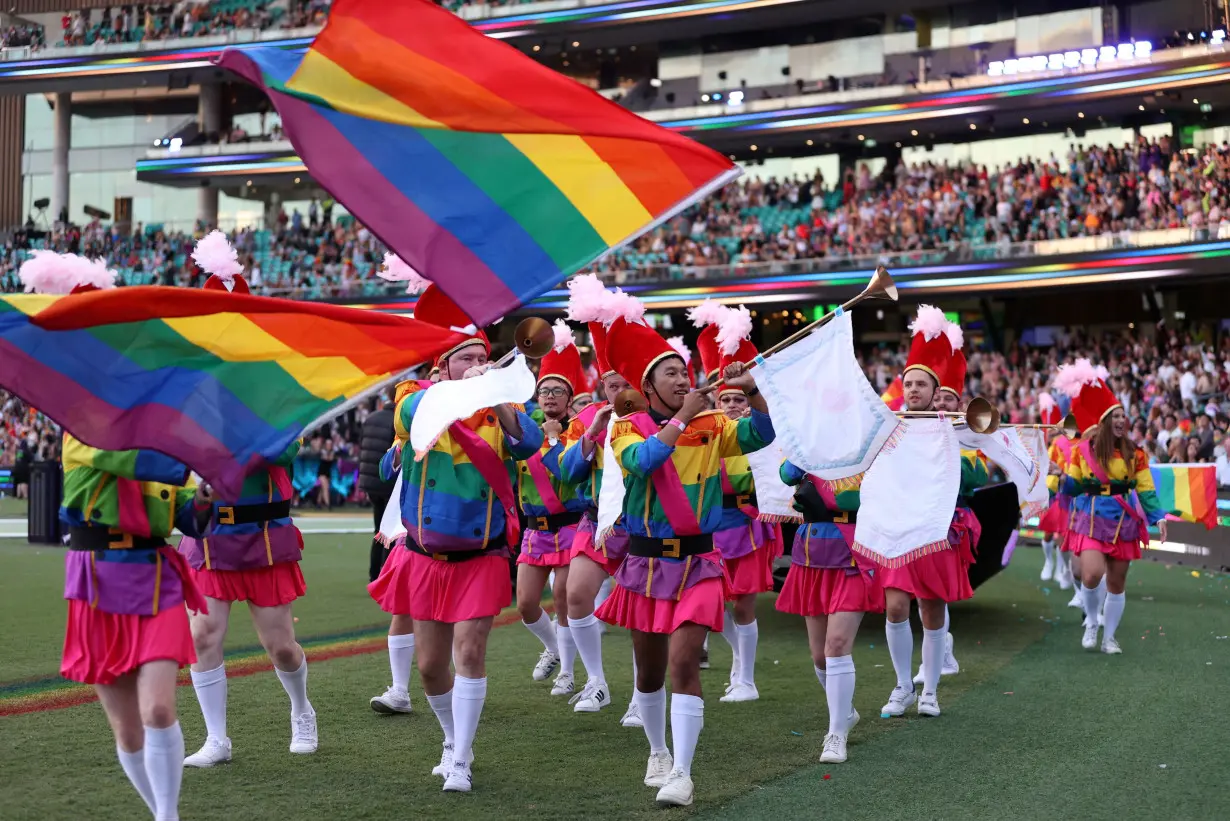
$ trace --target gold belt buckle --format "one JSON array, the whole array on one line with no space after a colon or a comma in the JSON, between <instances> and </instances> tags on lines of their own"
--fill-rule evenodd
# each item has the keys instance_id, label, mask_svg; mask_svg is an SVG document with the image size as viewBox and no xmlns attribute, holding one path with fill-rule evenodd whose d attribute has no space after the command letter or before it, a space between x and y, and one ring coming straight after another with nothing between
<instances>
[{"instance_id":1,"label":"gold belt buckle","mask_svg":"<svg viewBox=\"0 0 1230 821\"><path fill-rule=\"evenodd\" d=\"M431 559L438 561L447 561L446 554L440 553L435 553L431 554Z\"/></svg>"},{"instance_id":2,"label":"gold belt buckle","mask_svg":"<svg viewBox=\"0 0 1230 821\"><path fill-rule=\"evenodd\" d=\"M222 525L235 525L235 512L233 506L220 506L218 509L218 522Z\"/></svg>"},{"instance_id":3,"label":"gold belt buckle","mask_svg":"<svg viewBox=\"0 0 1230 821\"><path fill-rule=\"evenodd\" d=\"M736 503L737 507L742 507L750 505L750 494L741 494L736 497Z\"/></svg>"},{"instance_id":4,"label":"gold belt buckle","mask_svg":"<svg viewBox=\"0 0 1230 821\"><path fill-rule=\"evenodd\" d=\"M849 524L849 511L842 511L839 515L833 517L833 523L838 524Z\"/></svg>"},{"instance_id":5,"label":"gold belt buckle","mask_svg":"<svg viewBox=\"0 0 1230 821\"><path fill-rule=\"evenodd\" d=\"M663 558L679 559L681 555L681 539L677 538L663 539L663 545L671 548L663 552Z\"/></svg>"},{"instance_id":6,"label":"gold belt buckle","mask_svg":"<svg viewBox=\"0 0 1230 821\"><path fill-rule=\"evenodd\" d=\"M108 549L130 549L133 547L132 534L113 528L108 530L109 536L109 540ZM114 540L115 535L121 537L119 541Z\"/></svg>"},{"instance_id":7,"label":"gold belt buckle","mask_svg":"<svg viewBox=\"0 0 1230 821\"><path fill-rule=\"evenodd\" d=\"M534 529L540 531L549 531L549 526L548 519L544 515L539 517L535 517L534 522L535 522Z\"/></svg>"}]
</instances>

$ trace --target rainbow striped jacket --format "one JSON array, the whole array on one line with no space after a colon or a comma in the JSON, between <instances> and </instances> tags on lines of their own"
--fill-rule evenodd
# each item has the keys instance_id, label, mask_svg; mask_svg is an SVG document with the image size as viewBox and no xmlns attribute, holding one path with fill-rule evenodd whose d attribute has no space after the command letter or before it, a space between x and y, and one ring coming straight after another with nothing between
<instances>
[{"instance_id":1,"label":"rainbow striped jacket","mask_svg":"<svg viewBox=\"0 0 1230 821\"><path fill-rule=\"evenodd\" d=\"M561 469L561 457L570 443L568 438L574 431L573 419L565 429L556 444L552 446L545 436L539 451L546 480L567 513L584 513L590 505L585 485L568 480ZM517 492L522 512L527 517L543 517L551 514L534 479L534 470L530 459L518 463Z\"/></svg>"}]
</instances>

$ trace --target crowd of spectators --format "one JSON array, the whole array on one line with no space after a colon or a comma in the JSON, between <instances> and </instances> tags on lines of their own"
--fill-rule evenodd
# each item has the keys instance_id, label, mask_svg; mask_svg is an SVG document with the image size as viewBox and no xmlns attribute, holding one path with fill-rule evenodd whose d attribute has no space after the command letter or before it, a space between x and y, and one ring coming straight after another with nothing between
<instances>
[{"instance_id":1,"label":"crowd of spectators","mask_svg":"<svg viewBox=\"0 0 1230 821\"><path fill-rule=\"evenodd\" d=\"M0 389L0 467L9 469L13 496L27 499L31 465L37 461L54 461L60 458L61 439L59 426L12 394Z\"/></svg>"},{"instance_id":2,"label":"crowd of spectators","mask_svg":"<svg viewBox=\"0 0 1230 821\"><path fill-rule=\"evenodd\" d=\"M66 12L61 19L61 39L57 45L78 46L99 43L124 43L210 36L238 29L265 30L275 28L297 28L323 24L331 0L180 0L174 3L127 4L99 9Z\"/></svg>"},{"instance_id":3,"label":"crowd of spectators","mask_svg":"<svg viewBox=\"0 0 1230 821\"><path fill-rule=\"evenodd\" d=\"M42 26L34 25L13 25L5 29L0 30L0 48L6 49L11 48L26 48L39 49L45 46L45 32Z\"/></svg>"},{"instance_id":4,"label":"crowd of spectators","mask_svg":"<svg viewBox=\"0 0 1230 821\"><path fill-rule=\"evenodd\" d=\"M604 275L616 280L661 275L661 266L738 266L756 263L835 258L964 251L975 256L1005 254L1016 243L1161 229L1190 228L1195 239L1216 235L1222 224L1230 221L1230 144L1183 151L1169 138L1140 139L1118 147L1072 144L1062 157L1027 158L993 169L971 163L899 162L874 175L865 163L846 171L837 185L829 185L818 170L811 178L748 177L728 186L601 263Z\"/></svg>"}]
</instances>

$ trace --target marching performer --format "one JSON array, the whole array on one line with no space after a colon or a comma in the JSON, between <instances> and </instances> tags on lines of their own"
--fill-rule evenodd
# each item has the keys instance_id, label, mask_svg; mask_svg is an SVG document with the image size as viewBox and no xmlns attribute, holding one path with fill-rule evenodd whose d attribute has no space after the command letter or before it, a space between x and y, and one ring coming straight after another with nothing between
<instances>
[{"instance_id":1,"label":"marching performer","mask_svg":"<svg viewBox=\"0 0 1230 821\"><path fill-rule=\"evenodd\" d=\"M575 277L570 282L569 318L587 322L593 345L593 355L605 401L587 407L572 420L564 438L567 444L559 462L561 479L574 485L578 496L586 504L586 512L577 528L569 570L567 607L570 630L589 678L585 687L575 699L575 712L597 712L612 702L604 671L601 640L603 626L595 615L596 599L603 585L618 569L627 552L628 536L621 523L616 525L600 547L595 543L607 431L614 401L618 395L630 387L626 380L611 368L606 357L606 329L603 320L611 295L593 274ZM641 726L636 700L632 699L621 723L625 726Z\"/></svg>"},{"instance_id":2,"label":"marching performer","mask_svg":"<svg viewBox=\"0 0 1230 821\"><path fill-rule=\"evenodd\" d=\"M402 519L406 530L408 613L413 619L418 665L424 691L444 733L443 757L432 773L445 776L445 792L468 792L472 785L472 746L486 696L486 646L494 616L512 601L508 567L511 546L520 543L514 484L517 461L530 459L542 444L542 432L519 407L498 404L452 424L419 460L396 445L383 459L380 472L386 480L403 468ZM468 336L439 357L441 382L478 377L488 368L489 343L483 331L475 329L463 312L433 285L420 296L414 313L418 319ZM398 404L394 416L402 430L409 431L419 403L431 388L408 393ZM372 587L373 596L381 595L385 572Z\"/></svg>"},{"instance_id":3,"label":"marching performer","mask_svg":"<svg viewBox=\"0 0 1230 821\"><path fill-rule=\"evenodd\" d=\"M568 695L573 692L576 646L572 638L567 611L569 568L577 527L588 504L572 483L560 479L559 459L566 445L565 431L570 429L571 400L583 377L580 357L570 328L561 320L554 325L555 345L540 362L535 396L545 417L542 428L544 442L538 452L518 466L517 491L526 526L517 563L517 605L525 626L545 645L533 672L533 680L544 681L558 665L560 669L550 695ZM553 571L558 625L540 605L542 594Z\"/></svg>"},{"instance_id":4,"label":"marching performer","mask_svg":"<svg viewBox=\"0 0 1230 821\"><path fill-rule=\"evenodd\" d=\"M721 631L725 573L712 540L722 521L720 460L760 449L775 438L768 409L751 376L739 362L725 372L731 386L744 389L751 403L750 415L735 422L720 412L708 412L705 394L691 391L687 366L677 352L653 330L635 320L644 307L616 320L609 331L607 350L611 365L648 398L648 408L616 421L611 442L624 479L624 521L629 533L629 553L617 573L615 590L598 611L598 618L631 630L637 666L636 695L650 748L645 785L660 788L656 799L663 805L691 805L694 794L690 765L704 720L698 661L707 630ZM674 755L666 748L666 701L664 685L669 661L672 684L671 720Z\"/></svg>"},{"instance_id":5,"label":"marching performer","mask_svg":"<svg viewBox=\"0 0 1230 821\"><path fill-rule=\"evenodd\" d=\"M871 561L851 553L859 500L861 475L837 481L819 480L787 461L781 467L781 479L788 485L796 487L795 508L803 514L804 522L796 532L787 579L777 601L778 610L804 617L816 675L826 695L829 714L829 727L820 761L839 764L847 759L847 736L860 719L853 705L856 674L851 649L864 613L884 613L885 598Z\"/></svg>"},{"instance_id":6,"label":"marching performer","mask_svg":"<svg viewBox=\"0 0 1230 821\"><path fill-rule=\"evenodd\" d=\"M1079 558L1086 618L1082 647L1093 650L1098 647L1099 586L1104 577L1106 584L1102 652L1110 655L1123 652L1115 636L1125 608L1125 583L1131 561L1141 558L1141 546L1149 541L1148 525L1157 524L1163 542L1167 540L1167 522L1155 491L1147 454L1130 440L1126 413L1105 383L1103 374L1086 359L1078 359L1075 364L1061 366L1053 384L1072 399L1072 412L1082 433L1080 444L1073 448L1061 489L1072 495L1072 514L1068 539L1072 552Z\"/></svg>"},{"instance_id":7,"label":"marching performer","mask_svg":"<svg viewBox=\"0 0 1230 821\"><path fill-rule=\"evenodd\" d=\"M178 669L196 661L187 611L207 609L184 560L165 541L174 529L199 537L208 525L212 498L207 487L193 487L186 465L150 450L105 451L90 447L66 433L62 444L63 496L60 517L69 535L64 591L68 609L60 675L93 686L113 731L120 765L156 821L177 821L185 742L177 716L176 684ZM115 274L81 257L36 251L18 273L28 292L58 295L114 287Z\"/></svg>"},{"instance_id":8,"label":"marching performer","mask_svg":"<svg viewBox=\"0 0 1230 821\"><path fill-rule=\"evenodd\" d=\"M1071 514L1071 497L1061 492L1060 485L1076 443L1060 431L1048 431L1048 469L1047 484L1051 503L1039 519L1039 528L1043 533L1044 564L1041 578L1046 581L1048 565L1053 561L1053 576L1062 590L1074 586L1074 596L1067 606L1081 608L1083 603L1079 586L1073 585L1073 578L1079 578L1078 561L1067 545L1068 526ZM1038 395L1039 418L1042 424L1059 425L1062 421L1062 415L1057 402L1051 394L1044 391Z\"/></svg>"},{"instance_id":9,"label":"marching performer","mask_svg":"<svg viewBox=\"0 0 1230 821\"><path fill-rule=\"evenodd\" d=\"M733 616L725 612L723 636L731 645L733 656L732 672L726 693L719 699L723 702L755 701L759 698L754 678L758 633L755 608L757 594L774 590L772 570L774 560L782 553L781 525L761 521L757 510L754 479L746 455L723 458L720 473L722 488L722 521L713 538L727 568L729 583L727 594L733 604ZM711 383L731 362L751 362L759 354L750 340L751 320L746 309L733 310L709 300L689 313L695 324L704 326L697 343L704 372ZM717 392L717 409L734 421L749 413L749 400L742 389L725 384Z\"/></svg>"},{"instance_id":10,"label":"marching performer","mask_svg":"<svg viewBox=\"0 0 1230 821\"><path fill-rule=\"evenodd\" d=\"M882 711L884 717L900 716L917 701L919 715L940 716L940 709L936 693L947 647L946 604L971 598L973 591L967 571L973 560L972 549L978 538L978 523L969 508L958 505L954 511L947 542L930 546L903 563L878 568L881 583L885 590L886 634L890 655L898 681ZM955 346L942 310L923 305L911 325L912 342L902 381L907 410L922 411L931 410L947 369L953 363ZM924 677L922 697L917 699L909 672L914 640L909 621L910 597L917 598L924 631L922 659ZM986 482L986 466L976 453L962 452L960 462L960 496L968 496L974 488Z\"/></svg>"},{"instance_id":11,"label":"marching performer","mask_svg":"<svg viewBox=\"0 0 1230 821\"><path fill-rule=\"evenodd\" d=\"M293 490L288 472L301 445L297 440L274 462L255 470L245 478L240 498L213 503L211 530L206 538L183 537L178 548L190 566L194 582L207 599L208 612L196 612L190 620L197 659L190 672L208 734L201 749L184 760L184 766L206 768L232 760L232 747L227 732L227 685L223 651L232 603L246 600L257 634L291 703L291 753L311 754L317 750L316 715L307 696L308 659L295 638L291 603L305 594L307 588L299 565L304 540L289 515ZM250 293L235 251L221 231L212 232L198 242L192 256L209 276L204 289L243 294Z\"/></svg>"}]
</instances>

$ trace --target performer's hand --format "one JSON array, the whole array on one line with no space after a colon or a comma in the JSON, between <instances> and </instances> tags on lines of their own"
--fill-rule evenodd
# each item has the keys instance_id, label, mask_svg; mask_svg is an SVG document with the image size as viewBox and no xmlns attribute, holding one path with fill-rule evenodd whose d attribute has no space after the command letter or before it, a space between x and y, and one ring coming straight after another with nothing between
<instances>
[{"instance_id":1,"label":"performer's hand","mask_svg":"<svg viewBox=\"0 0 1230 821\"><path fill-rule=\"evenodd\" d=\"M587 432L588 436L596 436L607 429L611 415L613 411L613 406L607 405L597 411Z\"/></svg>"},{"instance_id":2,"label":"performer's hand","mask_svg":"<svg viewBox=\"0 0 1230 821\"><path fill-rule=\"evenodd\" d=\"M490 363L487 364L474 366L466 370L462 378L467 379L480 376L486 372L490 367Z\"/></svg>"},{"instance_id":3,"label":"performer's hand","mask_svg":"<svg viewBox=\"0 0 1230 821\"><path fill-rule=\"evenodd\" d=\"M542 429L544 434L549 440L556 441L558 440L563 431L563 427L559 421L548 419L543 424Z\"/></svg>"},{"instance_id":4,"label":"performer's hand","mask_svg":"<svg viewBox=\"0 0 1230 821\"><path fill-rule=\"evenodd\" d=\"M1168 521L1164 519L1158 523L1158 527L1161 540L1164 543L1168 541Z\"/></svg>"},{"instance_id":5,"label":"performer's hand","mask_svg":"<svg viewBox=\"0 0 1230 821\"><path fill-rule=\"evenodd\" d=\"M698 391L692 391L686 395L681 408L675 415L676 418L685 423L690 422L695 416L708 410L709 408L709 403L707 395Z\"/></svg>"},{"instance_id":6,"label":"performer's hand","mask_svg":"<svg viewBox=\"0 0 1230 821\"><path fill-rule=\"evenodd\" d=\"M740 389L745 391L754 388L756 384L754 379L745 364L741 362L733 362L726 367L724 374L724 382L731 387Z\"/></svg>"}]
</instances>

